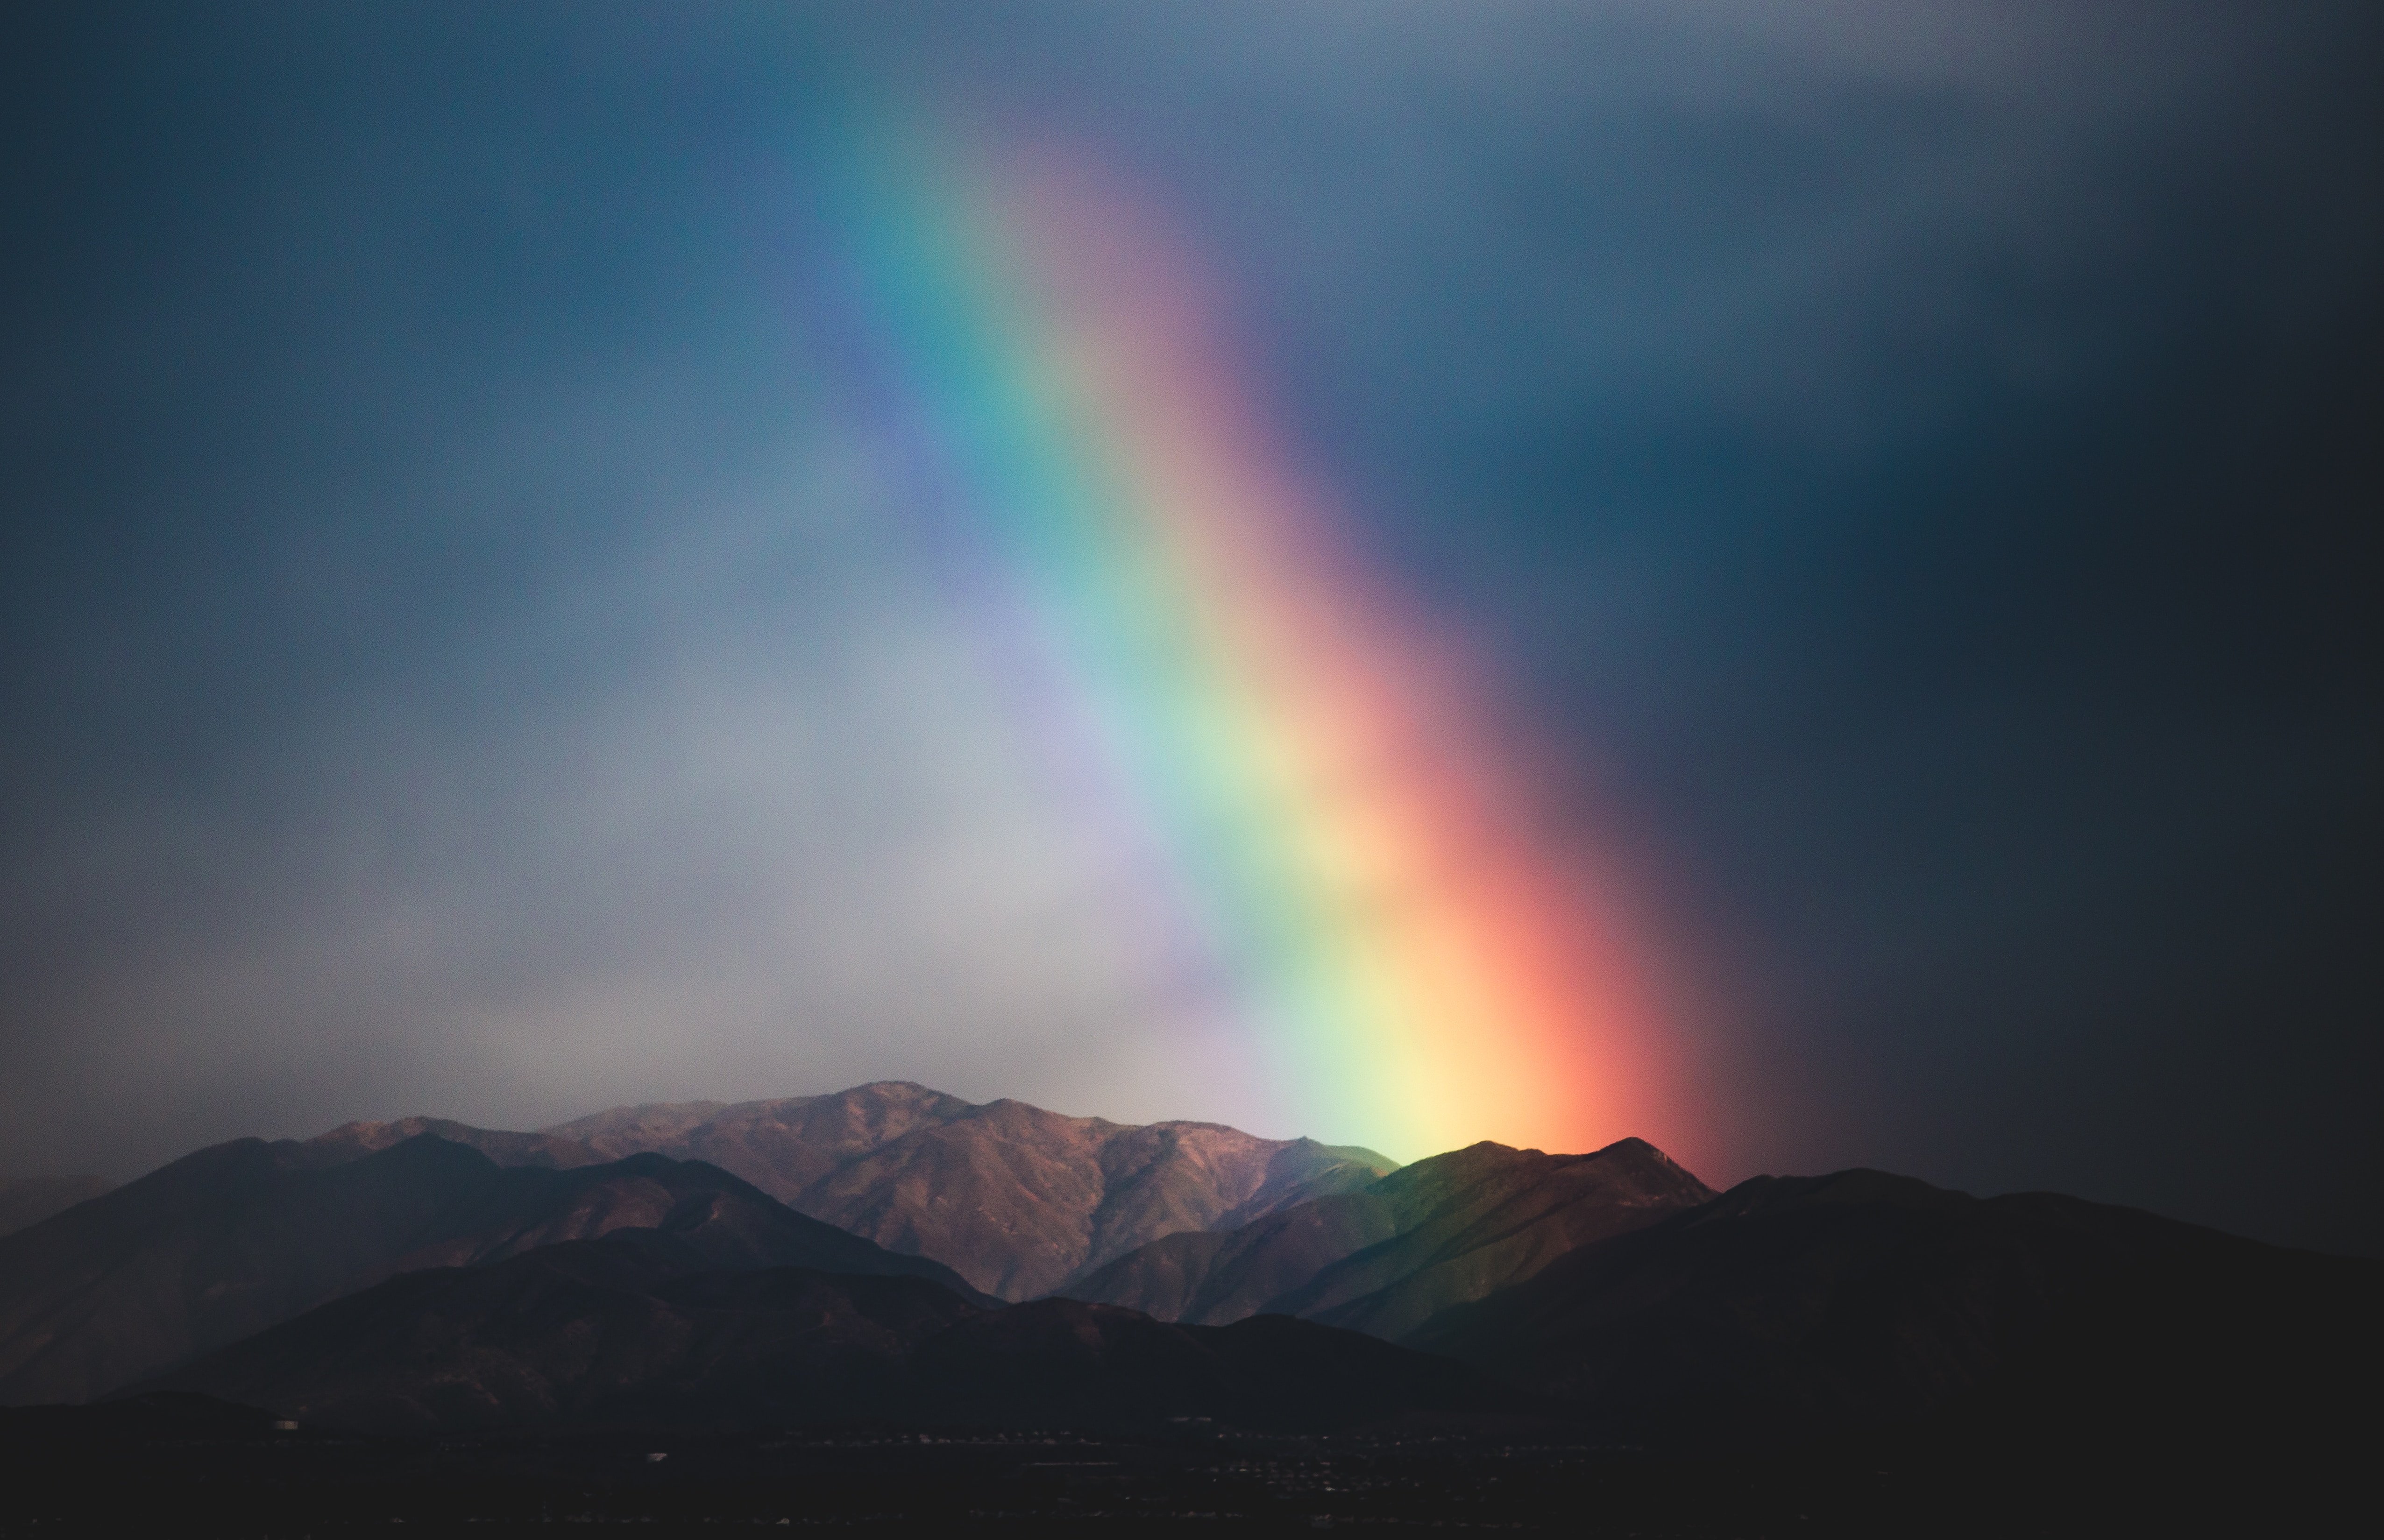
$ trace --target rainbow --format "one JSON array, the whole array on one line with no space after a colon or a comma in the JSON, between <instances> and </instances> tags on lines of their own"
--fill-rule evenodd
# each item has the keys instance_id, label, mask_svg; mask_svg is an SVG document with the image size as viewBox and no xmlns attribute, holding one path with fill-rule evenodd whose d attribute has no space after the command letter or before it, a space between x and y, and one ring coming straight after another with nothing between
<instances>
[{"instance_id":1,"label":"rainbow","mask_svg":"<svg viewBox=\"0 0 2384 1540\"><path fill-rule=\"evenodd\" d=\"M1663 1041L1623 912L1585 859L1546 832L1516 768L1529 758L1486 708L1463 649L1370 567L1328 496L1300 476L1223 346L1224 312L1183 242L1113 183L1063 154L962 154L922 133L863 135L827 195L828 227L875 416L892 423L951 540L979 554L1035 636L1022 701L1061 740L1090 744L1091 774L1163 856L1172 906L1223 988L1278 1102L1303 1129L1412 1157L1484 1139L1566 1151L1658 1130Z\"/></svg>"}]
</instances>

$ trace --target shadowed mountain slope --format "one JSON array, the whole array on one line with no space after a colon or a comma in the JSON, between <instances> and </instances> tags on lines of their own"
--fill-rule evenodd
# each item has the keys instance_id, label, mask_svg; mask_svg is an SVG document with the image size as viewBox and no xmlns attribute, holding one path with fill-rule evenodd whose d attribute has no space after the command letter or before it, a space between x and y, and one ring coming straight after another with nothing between
<instances>
[{"instance_id":1,"label":"shadowed mountain slope","mask_svg":"<svg viewBox=\"0 0 2384 1540\"><path fill-rule=\"evenodd\" d=\"M666 1103L613 1109L543 1131L609 1156L644 1150L717 1164L801 1211L895 1250L943 1260L986 1291L1009 1299L1030 1298L1163 1235L1241 1225L1292 1203L1366 1186L1395 1164L1367 1150L1260 1139L1219 1125L1174 1121L1140 1127L1059 1115L1008 1099L979 1106L908 1082L881 1082L830 1095L740 1103Z\"/></svg>"},{"instance_id":2,"label":"shadowed mountain slope","mask_svg":"<svg viewBox=\"0 0 2384 1540\"><path fill-rule=\"evenodd\" d=\"M335 1158L356 1158L391 1148L427 1133L478 1151L500 1165L568 1169L602 1164L637 1151L603 1153L583 1143L550 1134L486 1129L443 1118L414 1116L388 1122L353 1122L305 1141L306 1145Z\"/></svg>"},{"instance_id":3,"label":"shadowed mountain slope","mask_svg":"<svg viewBox=\"0 0 2384 1540\"><path fill-rule=\"evenodd\" d=\"M143 1389L192 1390L279 1411L304 1422L386 1433L455 1432L581 1423L781 1424L873 1418L902 1423L1096 1426L1200 1415L1257 1427L1322 1429L1412 1413L1501 1410L1518 1402L1461 1365L1349 1334L1277 1318L1223 1329L1169 1326L1135 1312L1056 1300L987 1312L925 1280L779 1269L735 1274L710 1272L668 1236L625 1230L600 1240L549 1246L488 1268L413 1273L333 1303L185 1366Z\"/></svg>"},{"instance_id":4,"label":"shadowed mountain slope","mask_svg":"<svg viewBox=\"0 0 2384 1540\"><path fill-rule=\"evenodd\" d=\"M488 1267L409 1272L205 1356L143 1388L193 1389L317 1423L379 1432L456 1431L606 1417L645 1419L699 1401L714 1417L737 1409L835 1408L862 1396L923 1337L975 1312L960 1295L925 1280L780 1269L721 1275L676 1237L645 1229L540 1248Z\"/></svg>"},{"instance_id":5,"label":"shadowed mountain slope","mask_svg":"<svg viewBox=\"0 0 2384 1540\"><path fill-rule=\"evenodd\" d=\"M114 1184L95 1176L71 1176L68 1177L26 1178L0 1183L0 1236L10 1235L83 1201L110 1191Z\"/></svg>"},{"instance_id":6,"label":"shadowed mountain slope","mask_svg":"<svg viewBox=\"0 0 2384 1540\"><path fill-rule=\"evenodd\" d=\"M499 1165L479 1152L428 1135L357 1159L326 1147L244 1140L203 1151L0 1241L0 1403L85 1399L408 1269L484 1263L551 1243L630 1227L664 1228L716 1267L796 1265L926 1276L965 1290L957 1275L925 1259L896 1254L788 1209L739 1179L710 1166L649 1155L567 1171Z\"/></svg>"},{"instance_id":7,"label":"shadowed mountain slope","mask_svg":"<svg viewBox=\"0 0 2384 1540\"><path fill-rule=\"evenodd\" d=\"M2135 1212L2042 1193L1979 1200L1872 1171L1810 1178L1755 1178L1699 1209L1572 1252L1515 1287L1439 1313L1404 1339L1592 1409L1620 1436L1770 1441L1968 1408L1984 1421L2067 1419L2090 1439L2212 1418L2247 1436L2282 1412L2378 1423L2371 1389L2384 1365L2384 1263L2283 1250Z\"/></svg>"},{"instance_id":8,"label":"shadowed mountain slope","mask_svg":"<svg viewBox=\"0 0 2384 1540\"><path fill-rule=\"evenodd\" d=\"M1550 1155L1486 1142L1416 1163L1362 1189L1296 1204L1233 1231L1164 1238L1070 1282L1065 1293L1191 1323L1220 1324L1264 1312L1299 1315L1394 1339L1450 1304L1473 1300L1530 1275L1576 1247L1641 1226L1712 1199L1712 1190L1643 1140L1626 1140L1588 1155Z\"/></svg>"}]
</instances>

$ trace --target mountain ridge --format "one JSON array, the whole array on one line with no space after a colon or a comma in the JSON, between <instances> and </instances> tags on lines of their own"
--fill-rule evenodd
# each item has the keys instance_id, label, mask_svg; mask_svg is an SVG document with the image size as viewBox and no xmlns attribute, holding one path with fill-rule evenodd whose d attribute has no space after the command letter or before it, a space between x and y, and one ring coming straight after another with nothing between
<instances>
[{"instance_id":1,"label":"mountain ridge","mask_svg":"<svg viewBox=\"0 0 2384 1540\"><path fill-rule=\"evenodd\" d=\"M1262 1312L1286 1313L1395 1339L1442 1308L1521 1280L1575 1246L1648 1223L1713 1198L1712 1190L1643 1140L1626 1139L1583 1155L1554 1155L1484 1141L1409 1164L1363 1188L1285 1206L1233 1231L1166 1236L1062 1286L1073 1296L1143 1310L1161 1317L1216 1325Z\"/></svg>"},{"instance_id":2,"label":"mountain ridge","mask_svg":"<svg viewBox=\"0 0 2384 1540\"><path fill-rule=\"evenodd\" d=\"M1051 1112L1009 1097L979 1104L909 1081L877 1081L826 1094L739 1102L627 1103L520 1135L431 1119L347 1125L310 1142L346 1152L385 1145L410 1131L437 1131L507 1163L570 1166L643 1152L705 1161L749 1181L790 1207L898 1251L931 1257L957 1269L979 1290L1015 1300L1050 1293L1071 1277L1164 1235L1247 1223L1287 1205L1366 1185L1397 1167L1376 1152L1303 1139L1266 1140L1221 1124L1182 1119L1137 1126Z\"/></svg>"}]
</instances>

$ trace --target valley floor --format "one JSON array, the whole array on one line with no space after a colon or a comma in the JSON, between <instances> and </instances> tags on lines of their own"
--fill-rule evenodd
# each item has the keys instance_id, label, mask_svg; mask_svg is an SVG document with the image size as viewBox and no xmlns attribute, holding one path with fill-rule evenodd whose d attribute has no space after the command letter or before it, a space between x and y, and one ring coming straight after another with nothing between
<instances>
[{"instance_id":1,"label":"valley floor","mask_svg":"<svg viewBox=\"0 0 2384 1540\"><path fill-rule=\"evenodd\" d=\"M2375 1497L2345 1470L2307 1463L2170 1461L2149 1450L2107 1462L2073 1453L2022 1461L1943 1448L1845 1445L1791 1456L1673 1458L1586 1445L1554 1434L1475 1429L1326 1437L1262 1436L1187 1424L1137 1439L1063 1434L855 1431L737 1436L608 1433L542 1438L366 1440L248 1428L122 1435L66 1413L8 1412L0 1459L0 1536L34 1540L84 1534L491 1536L630 1523L645 1535L830 1530L867 1534L1250 1534L1455 1532L1629 1536L1996 1535L2151 1533L2190 1520L2196 1534L2307 1532L2329 1497L2353 1497L2373 1522Z\"/></svg>"}]
</instances>

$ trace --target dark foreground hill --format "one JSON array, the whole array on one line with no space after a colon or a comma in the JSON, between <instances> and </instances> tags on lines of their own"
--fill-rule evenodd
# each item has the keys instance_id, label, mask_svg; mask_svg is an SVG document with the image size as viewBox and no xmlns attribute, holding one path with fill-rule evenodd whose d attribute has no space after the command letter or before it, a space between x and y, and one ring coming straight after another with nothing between
<instances>
[{"instance_id":1,"label":"dark foreground hill","mask_svg":"<svg viewBox=\"0 0 2384 1540\"><path fill-rule=\"evenodd\" d=\"M330 1304L180 1368L146 1386L263 1406L304 1423L379 1433L453 1433L566 1425L783 1426L869 1421L915 1425L1116 1427L1197 1416L1242 1427L1315 1431L1415 1415L1496 1412L1523 1404L1467 1367L1353 1334L1274 1316L1223 1328L1174 1326L1126 1310L1054 1300L987 1311L925 1279L779 1268L723 1272L677 1235L624 1230L602 1239L548 1246L490 1267L415 1272Z\"/></svg>"},{"instance_id":2,"label":"dark foreground hill","mask_svg":"<svg viewBox=\"0 0 2384 1540\"><path fill-rule=\"evenodd\" d=\"M1971 1419L1980 1437L2022 1425L2044 1434L2059 1423L2088 1443L2147 1440L2241 1450L2256 1444L2384 1435L2375 1387L2384 1374L2384 1263L2285 1250L2142 1214L2043 1193L1976 1199L1871 1171L1812 1178L1755 1178L1704 1206L1573 1251L1519 1285L1440 1313L1404 1339L1577 1405L1611 1436L1777 1448L1831 1433L1907 1425L1919 1417Z\"/></svg>"},{"instance_id":3,"label":"dark foreground hill","mask_svg":"<svg viewBox=\"0 0 2384 1540\"><path fill-rule=\"evenodd\" d=\"M1553 1155L1486 1142L1415 1163L1355 1191L1316 1198L1230 1231L1177 1234L1153 1242L1063 1286L1070 1297L1124 1305L1166 1319L1219 1324L1264 1312L1299 1315L1395 1340L1446 1307L1483 1297L1531 1275L1580 1246L1634 1229L1713 1199L1712 1190L1643 1140L1626 1140L1587 1155Z\"/></svg>"},{"instance_id":4,"label":"dark foreground hill","mask_svg":"<svg viewBox=\"0 0 2384 1540\"><path fill-rule=\"evenodd\" d=\"M719 1266L800 1265L928 1277L967 1292L959 1276L929 1260L898 1254L789 1210L725 1171L651 1155L570 1170L499 1166L481 1152L425 1135L358 1160L299 1143L244 1140L207 1149L0 1241L0 1404L87 1399L408 1269L484 1263L549 1244L627 1227L664 1228Z\"/></svg>"}]
</instances>

